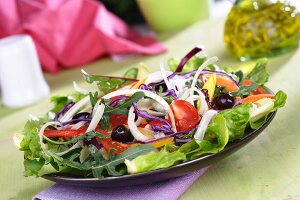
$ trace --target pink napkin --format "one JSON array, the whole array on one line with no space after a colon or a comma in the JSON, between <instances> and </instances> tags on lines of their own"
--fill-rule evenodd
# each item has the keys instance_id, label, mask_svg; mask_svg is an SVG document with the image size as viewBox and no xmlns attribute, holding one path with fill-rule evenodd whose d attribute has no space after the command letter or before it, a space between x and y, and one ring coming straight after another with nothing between
<instances>
[{"instance_id":1,"label":"pink napkin","mask_svg":"<svg viewBox=\"0 0 300 200\"><path fill-rule=\"evenodd\" d=\"M156 182L149 184L142 185L136 186L131 186L119 188L98 188L84 187L72 186L57 184L43 191L32 198L34 200L95 200L109 199L114 200L141 200L139 199L148 200L175 200L179 198L197 179L205 173L208 168L203 168L190 174L177 178L171 179L166 181Z\"/></svg>"},{"instance_id":2,"label":"pink napkin","mask_svg":"<svg viewBox=\"0 0 300 200\"><path fill-rule=\"evenodd\" d=\"M152 37L142 36L127 26L127 24L107 10L104 5L96 1L90 0L0 0L0 38L15 34L21 34L23 33L30 34L33 38L44 70L52 72L58 72L62 67L69 68L76 66L85 64L95 59L105 55L126 54L156 54L164 52L166 49Z\"/></svg>"}]
</instances>

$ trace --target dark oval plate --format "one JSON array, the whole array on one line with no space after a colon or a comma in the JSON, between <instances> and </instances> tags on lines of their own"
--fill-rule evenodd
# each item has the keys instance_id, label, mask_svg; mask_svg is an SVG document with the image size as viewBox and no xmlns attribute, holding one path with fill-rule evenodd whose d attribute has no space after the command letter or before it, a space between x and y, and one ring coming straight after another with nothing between
<instances>
[{"instance_id":1,"label":"dark oval plate","mask_svg":"<svg viewBox=\"0 0 300 200\"><path fill-rule=\"evenodd\" d=\"M72 185L77 185L93 187L118 187L144 184L168 179L182 176L192 172L193 171L206 167L228 156L241 148L251 141L257 136L268 126L275 116L276 112L272 112L268 117L265 123L259 128L248 133L241 139L236 140L227 144L227 145L223 150L216 153L204 156L190 161L184 162L168 168L156 170L135 174L119 176L120 177L107 177L100 180L96 178L85 178L70 176L63 174L48 174L41 177L59 183L67 184Z\"/></svg>"}]
</instances>

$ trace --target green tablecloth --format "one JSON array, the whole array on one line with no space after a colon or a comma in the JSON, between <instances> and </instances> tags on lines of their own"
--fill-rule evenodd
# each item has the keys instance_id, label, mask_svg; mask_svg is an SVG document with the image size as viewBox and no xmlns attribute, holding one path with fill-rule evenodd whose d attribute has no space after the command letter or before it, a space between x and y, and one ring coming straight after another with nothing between
<instances>
[{"instance_id":1,"label":"green tablecloth","mask_svg":"<svg viewBox=\"0 0 300 200\"><path fill-rule=\"evenodd\" d=\"M300 85L300 49L288 54L271 59L268 69L271 75L268 86L276 90L284 90L288 95L288 100L285 108L279 111L273 122L264 132L248 145L233 155L211 166L208 172L197 181L193 185L182 197L182 199L293 199L300 195L300 133L299 129L300 117L298 113L300 95L299 91ZM21 130L30 113L38 116L45 113L50 107L49 98L28 107L16 110L4 108L1 104L0 107L0 199L30 199L33 195L54 184L41 178L23 178L22 154L13 146L12 135ZM208 21L194 25L179 33L160 36L161 41L168 47L169 51L163 55L152 57L136 57L116 64L107 58L89 65L85 69L92 74L115 75L122 75L130 66L135 66L142 61L155 70L159 69L159 63L161 59L166 59L172 56L180 57L196 45L200 44L206 47L206 53L210 56L217 55L220 59L220 66L238 67L240 63L234 60L227 54L222 40L224 20ZM81 81L80 69L65 70L65 71L57 75L45 75L53 94L59 94L72 91L72 80Z\"/></svg>"}]
</instances>

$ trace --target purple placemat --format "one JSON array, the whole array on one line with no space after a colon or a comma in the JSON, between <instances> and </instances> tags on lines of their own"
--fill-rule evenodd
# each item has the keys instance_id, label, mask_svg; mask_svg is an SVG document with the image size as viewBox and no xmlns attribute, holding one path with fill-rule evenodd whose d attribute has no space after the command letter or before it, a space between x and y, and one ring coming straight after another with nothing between
<instances>
[{"instance_id":1,"label":"purple placemat","mask_svg":"<svg viewBox=\"0 0 300 200\"><path fill-rule=\"evenodd\" d=\"M179 198L198 178L206 172L207 168L206 168L196 171L182 177L171 179L170 180L143 185L135 186L131 186L119 188L94 188L74 186L65 185L61 184L57 184L41 192L32 198L35 200L94 200L103 199L124 200L128 199L133 200L137 200L141 199L146 200L174 200Z\"/></svg>"}]
</instances>

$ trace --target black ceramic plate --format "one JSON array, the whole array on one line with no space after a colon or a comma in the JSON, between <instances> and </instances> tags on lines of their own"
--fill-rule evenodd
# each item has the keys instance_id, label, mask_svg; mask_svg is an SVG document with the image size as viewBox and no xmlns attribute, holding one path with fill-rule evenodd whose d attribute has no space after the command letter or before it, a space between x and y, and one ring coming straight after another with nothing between
<instances>
[{"instance_id":1,"label":"black ceramic plate","mask_svg":"<svg viewBox=\"0 0 300 200\"><path fill-rule=\"evenodd\" d=\"M268 117L267 121L259 128L250 132L246 133L243 138L229 143L223 150L217 153L208 155L189 161L176 165L166 169L161 169L147 172L117 177L108 177L100 180L96 178L82 178L71 176L59 174L52 174L44 175L43 178L59 183L74 185L77 185L93 187L117 187L135 185L144 184L164 180L181 176L192 172L210 165L228 156L247 144L262 132L269 124L273 119L276 113L277 112L272 112Z\"/></svg>"}]
</instances>

